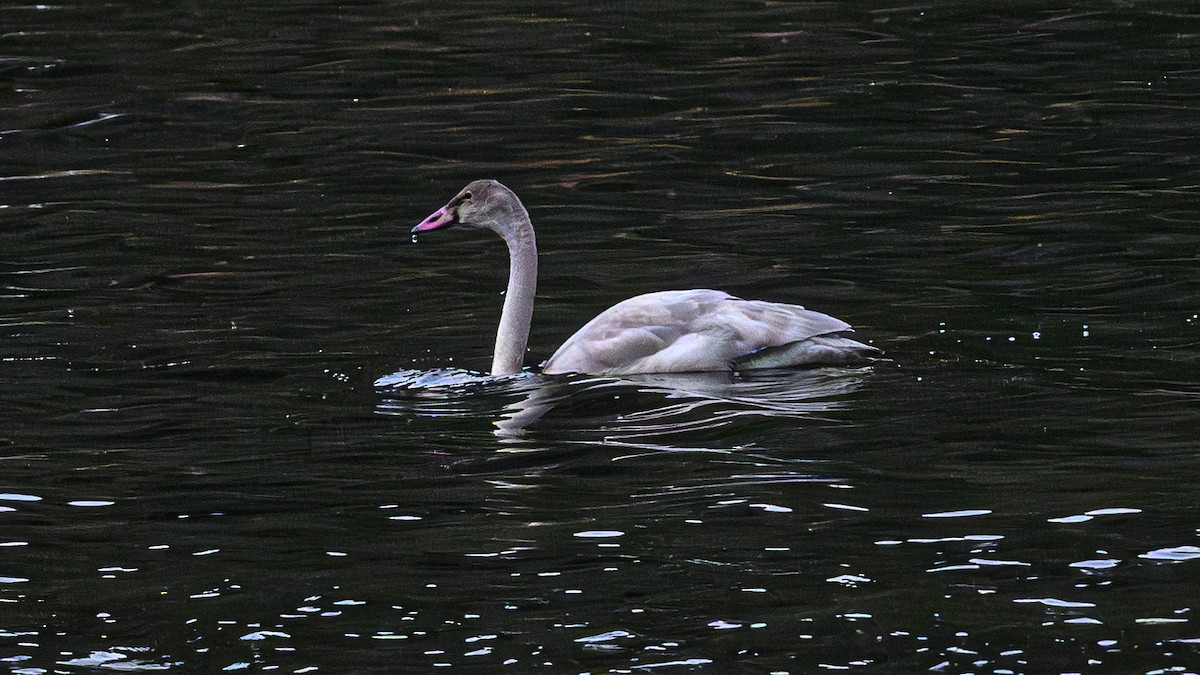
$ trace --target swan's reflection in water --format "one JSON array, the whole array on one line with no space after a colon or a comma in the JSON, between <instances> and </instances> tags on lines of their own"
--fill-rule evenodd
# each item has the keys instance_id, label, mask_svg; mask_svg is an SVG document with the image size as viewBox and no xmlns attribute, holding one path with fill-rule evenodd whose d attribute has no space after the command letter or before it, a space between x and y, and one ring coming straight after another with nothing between
<instances>
[{"instance_id":1,"label":"swan's reflection in water","mask_svg":"<svg viewBox=\"0 0 1200 675\"><path fill-rule=\"evenodd\" d=\"M539 433L563 432L577 441L660 448L694 441L696 435L752 419L823 419L848 403L851 394L862 386L872 369L867 366L858 368L837 367L779 371L758 371L748 374L712 373L632 375L619 378L580 375L552 376L528 373L500 378L458 369L404 370L379 379L375 384L380 396L376 411L380 414L419 417L487 418L493 421L494 433L502 442L517 443Z\"/></svg>"}]
</instances>

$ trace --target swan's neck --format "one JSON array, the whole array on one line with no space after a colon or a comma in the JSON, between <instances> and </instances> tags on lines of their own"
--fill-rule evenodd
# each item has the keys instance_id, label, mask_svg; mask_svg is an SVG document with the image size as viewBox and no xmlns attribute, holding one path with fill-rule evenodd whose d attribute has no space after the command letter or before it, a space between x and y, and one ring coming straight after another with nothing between
<instances>
[{"instance_id":1,"label":"swan's neck","mask_svg":"<svg viewBox=\"0 0 1200 675\"><path fill-rule=\"evenodd\" d=\"M512 227L504 238L509 250L509 277L505 300L497 334L491 374L495 376L514 374L520 372L522 368L531 324L537 279L537 252L534 232L527 212L519 205L512 215Z\"/></svg>"}]
</instances>

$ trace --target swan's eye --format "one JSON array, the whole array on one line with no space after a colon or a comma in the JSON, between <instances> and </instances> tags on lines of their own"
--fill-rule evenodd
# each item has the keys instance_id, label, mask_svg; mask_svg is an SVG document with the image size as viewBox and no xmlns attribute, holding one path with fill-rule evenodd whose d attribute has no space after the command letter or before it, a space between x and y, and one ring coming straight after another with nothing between
<instances>
[{"instance_id":1,"label":"swan's eye","mask_svg":"<svg viewBox=\"0 0 1200 675\"><path fill-rule=\"evenodd\" d=\"M466 204L470 202L472 198L472 194L468 192L462 195L457 203L460 205Z\"/></svg>"}]
</instances>

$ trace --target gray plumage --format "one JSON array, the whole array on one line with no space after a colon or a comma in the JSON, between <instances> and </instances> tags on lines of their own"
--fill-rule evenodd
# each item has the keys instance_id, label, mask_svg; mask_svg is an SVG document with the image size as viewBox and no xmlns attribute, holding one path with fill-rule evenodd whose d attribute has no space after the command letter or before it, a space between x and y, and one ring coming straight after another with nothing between
<instances>
[{"instance_id":1,"label":"gray plumage","mask_svg":"<svg viewBox=\"0 0 1200 675\"><path fill-rule=\"evenodd\" d=\"M717 290L699 289L648 293L624 300L598 315L573 335L543 365L543 372L550 374L575 372L603 375L719 371L855 363L879 353L878 349L846 337L853 329L840 319L795 305L741 299ZM537 254L534 233L527 212L514 193L497 181L483 180L470 183L449 203L412 229L415 234L454 226L493 230L507 242L510 255L509 283L497 337L492 375L512 374L521 371L531 321L537 274Z\"/></svg>"}]
</instances>

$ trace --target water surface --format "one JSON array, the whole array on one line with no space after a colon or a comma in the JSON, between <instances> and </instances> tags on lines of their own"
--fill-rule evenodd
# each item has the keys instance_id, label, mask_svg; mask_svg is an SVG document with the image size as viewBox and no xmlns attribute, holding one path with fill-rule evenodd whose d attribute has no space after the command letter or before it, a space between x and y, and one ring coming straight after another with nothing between
<instances>
[{"instance_id":1,"label":"water surface","mask_svg":"<svg viewBox=\"0 0 1200 675\"><path fill-rule=\"evenodd\" d=\"M0 325L0 659L13 673L140 671L428 672L435 667L482 672L797 672L1194 672L1200 641L1194 589L1200 549L1196 456L1200 321L1197 16L1189 4L1162 2L1052 10L916 5L686 3L671 8L575 3L296 3L265 6L229 3L21 5L0 9ZM460 375L488 368L506 261L500 242L454 231L409 242L410 227L476 177L500 178L524 199L538 228L542 270L529 363L535 364L590 317L628 295L669 288L711 287L833 312L888 355L870 368L687 378L520 377L495 383ZM375 388L386 375L444 387Z\"/></svg>"}]
</instances>

